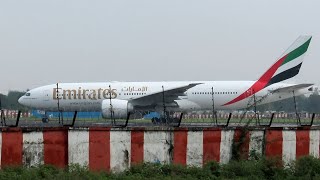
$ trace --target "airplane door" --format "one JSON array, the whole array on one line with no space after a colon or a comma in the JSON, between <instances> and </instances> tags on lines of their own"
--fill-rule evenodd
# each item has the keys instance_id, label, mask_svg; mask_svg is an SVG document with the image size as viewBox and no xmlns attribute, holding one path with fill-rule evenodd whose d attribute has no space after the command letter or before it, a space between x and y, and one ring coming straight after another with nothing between
<instances>
[{"instance_id":1,"label":"airplane door","mask_svg":"<svg viewBox=\"0 0 320 180\"><path fill-rule=\"evenodd\" d=\"M50 99L50 95L49 97L50 91L51 90L45 90L43 91L44 95L44 101L49 101Z\"/></svg>"}]
</instances>

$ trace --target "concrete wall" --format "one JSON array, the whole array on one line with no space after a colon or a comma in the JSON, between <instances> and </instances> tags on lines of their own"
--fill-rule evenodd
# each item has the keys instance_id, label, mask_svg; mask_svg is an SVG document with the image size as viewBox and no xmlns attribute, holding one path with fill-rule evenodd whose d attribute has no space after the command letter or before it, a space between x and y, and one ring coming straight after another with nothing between
<instances>
[{"instance_id":1,"label":"concrete wall","mask_svg":"<svg viewBox=\"0 0 320 180\"><path fill-rule=\"evenodd\" d=\"M19 128L2 128L0 135L0 162L1 167L15 165L22 165L28 167L35 166L39 164L51 164L61 168L71 164L77 163L84 166L88 166L92 170L102 170L121 171L129 167L133 164L144 162L161 163L173 163L200 167L208 161L216 161L222 163L227 163L232 157L232 145L234 142L241 158L248 158L251 151L271 157L279 156L286 164L299 157L307 155L311 155L318 158L319 156L320 129L314 128L294 128L290 129L280 128L263 128L251 129L245 132L239 129L203 128L132 128L121 129L117 128L108 128L95 127L91 128L47 128L41 129Z\"/></svg>"}]
</instances>

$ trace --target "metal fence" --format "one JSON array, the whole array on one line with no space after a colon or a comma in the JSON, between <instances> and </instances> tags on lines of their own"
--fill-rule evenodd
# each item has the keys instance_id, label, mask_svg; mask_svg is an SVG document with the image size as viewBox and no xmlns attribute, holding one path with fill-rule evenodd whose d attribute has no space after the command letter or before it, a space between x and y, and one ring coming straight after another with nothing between
<instances>
[{"instance_id":1,"label":"metal fence","mask_svg":"<svg viewBox=\"0 0 320 180\"><path fill-rule=\"evenodd\" d=\"M29 126L35 127L72 126L82 127L99 126L106 126L121 127L130 126L134 127L153 126L163 126L196 127L235 126L235 127L242 126L298 126L304 126L311 125L315 126L320 125L320 114L310 113L306 112L292 113L267 111L265 112L241 111L218 111L214 114L209 111L198 111L182 114L179 112L167 112L166 115L157 113L136 111L131 113L128 119L103 119L100 112L57 112L47 113L48 119L43 118L44 111L37 114L34 112L21 112L19 117L19 111L9 110L2 110L1 115L1 126L16 126L14 125L30 127Z\"/></svg>"}]
</instances>

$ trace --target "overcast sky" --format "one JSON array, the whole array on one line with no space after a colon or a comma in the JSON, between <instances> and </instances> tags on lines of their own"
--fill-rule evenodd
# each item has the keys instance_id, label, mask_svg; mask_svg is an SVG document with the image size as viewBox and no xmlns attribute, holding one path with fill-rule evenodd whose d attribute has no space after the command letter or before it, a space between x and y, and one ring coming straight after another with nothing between
<instances>
[{"instance_id":1,"label":"overcast sky","mask_svg":"<svg viewBox=\"0 0 320 180\"><path fill-rule=\"evenodd\" d=\"M126 1L117 0L113 1L73 0L30 0L26 1L0 0L0 93L6 93L10 90L21 90L58 82L138 81L201 80L255 80L270 67L299 35L314 35L296 82L308 82L320 84L320 34L319 12L320 1L268 0L269 1L252 0L216 1L212 0L204 1L171 0L151 1L130 0Z\"/></svg>"}]
</instances>

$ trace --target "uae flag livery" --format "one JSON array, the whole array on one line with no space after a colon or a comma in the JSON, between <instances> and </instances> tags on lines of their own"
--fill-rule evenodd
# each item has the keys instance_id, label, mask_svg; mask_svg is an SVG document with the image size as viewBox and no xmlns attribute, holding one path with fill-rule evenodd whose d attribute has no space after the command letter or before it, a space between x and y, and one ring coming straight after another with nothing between
<instances>
[{"instance_id":1,"label":"uae flag livery","mask_svg":"<svg viewBox=\"0 0 320 180\"><path fill-rule=\"evenodd\" d=\"M281 57L247 90L234 99L223 105L230 105L237 102L242 100L258 92L264 88L273 84L286 80L295 76L298 74L303 61L304 56L307 50L311 40L312 36L300 36L284 53Z\"/></svg>"}]
</instances>

